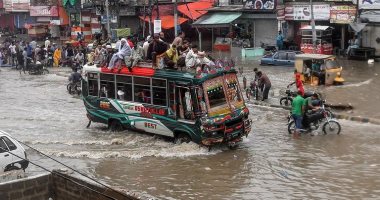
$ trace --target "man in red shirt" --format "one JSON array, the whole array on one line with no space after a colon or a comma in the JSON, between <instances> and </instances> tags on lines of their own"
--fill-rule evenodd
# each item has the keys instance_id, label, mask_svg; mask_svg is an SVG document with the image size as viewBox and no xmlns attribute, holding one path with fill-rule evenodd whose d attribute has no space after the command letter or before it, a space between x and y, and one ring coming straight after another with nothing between
<instances>
[{"instance_id":1,"label":"man in red shirt","mask_svg":"<svg viewBox=\"0 0 380 200\"><path fill-rule=\"evenodd\" d=\"M296 73L295 76L296 79L295 82L291 83L290 85L296 84L297 90L298 91L300 92L303 97L305 93L303 85L303 82L302 81L299 73Z\"/></svg>"}]
</instances>

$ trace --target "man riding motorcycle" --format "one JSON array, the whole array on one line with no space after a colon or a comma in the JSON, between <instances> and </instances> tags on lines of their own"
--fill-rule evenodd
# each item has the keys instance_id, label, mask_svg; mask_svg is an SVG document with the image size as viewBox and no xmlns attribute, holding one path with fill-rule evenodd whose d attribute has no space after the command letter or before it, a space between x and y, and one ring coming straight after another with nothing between
<instances>
[{"instance_id":1,"label":"man riding motorcycle","mask_svg":"<svg viewBox=\"0 0 380 200\"><path fill-rule=\"evenodd\" d=\"M77 68L74 68L73 71L74 72L70 75L69 80L70 82L75 84L80 82L82 78L81 74L78 72Z\"/></svg>"}]
</instances>

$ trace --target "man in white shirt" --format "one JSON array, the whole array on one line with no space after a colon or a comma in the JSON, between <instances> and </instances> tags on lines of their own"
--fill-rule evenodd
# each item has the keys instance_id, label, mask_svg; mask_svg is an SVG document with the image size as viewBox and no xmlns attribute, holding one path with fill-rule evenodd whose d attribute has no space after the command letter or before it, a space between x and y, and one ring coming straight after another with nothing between
<instances>
[{"instance_id":1,"label":"man in white shirt","mask_svg":"<svg viewBox=\"0 0 380 200\"><path fill-rule=\"evenodd\" d=\"M185 60L186 65L186 69L188 69L188 70L195 67L195 63L197 58L198 48L198 46L194 44L193 44L191 48L187 54Z\"/></svg>"},{"instance_id":2,"label":"man in white shirt","mask_svg":"<svg viewBox=\"0 0 380 200\"><path fill-rule=\"evenodd\" d=\"M49 39L47 38L46 37L45 43L45 47L48 48L49 48L51 43Z\"/></svg>"},{"instance_id":3,"label":"man in white shirt","mask_svg":"<svg viewBox=\"0 0 380 200\"><path fill-rule=\"evenodd\" d=\"M16 46L13 41L9 47L11 55L12 66L16 65L15 61L16 59L16 52L17 54L16 50Z\"/></svg>"}]
</instances>

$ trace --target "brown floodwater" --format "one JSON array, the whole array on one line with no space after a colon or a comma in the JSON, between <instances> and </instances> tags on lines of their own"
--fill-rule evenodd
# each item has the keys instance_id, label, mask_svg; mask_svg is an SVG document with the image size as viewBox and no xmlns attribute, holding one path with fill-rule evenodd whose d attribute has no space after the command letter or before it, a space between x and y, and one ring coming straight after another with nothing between
<instances>
[{"instance_id":1,"label":"brown floodwater","mask_svg":"<svg viewBox=\"0 0 380 200\"><path fill-rule=\"evenodd\" d=\"M161 138L127 131L119 133L109 133L102 124L93 124L90 129L85 128L87 120L83 103L79 98L72 97L66 93L67 78L51 74L44 76L21 75L17 72L7 68L0 71L0 92L3 96L0 100L0 128L10 133L16 138L29 144L79 170L108 184L154 196L160 199L377 199L380 195L380 126L365 124L342 120L342 135L325 135L319 134L315 136L305 135L297 139L288 135L286 128L286 120L287 112L281 109L258 107L248 103L254 128L237 150L230 150L225 147L215 147L210 151L193 143L177 145ZM282 88L284 82L290 81L289 68L273 67L263 68L261 70L268 72L275 88ZM28 155L31 160L50 169L65 168L27 148ZM28 175L38 174L44 170L31 165L26 171ZM277 101L276 96L281 91L277 89L270 101ZM363 84L361 80L353 80L352 84Z\"/></svg>"}]
</instances>

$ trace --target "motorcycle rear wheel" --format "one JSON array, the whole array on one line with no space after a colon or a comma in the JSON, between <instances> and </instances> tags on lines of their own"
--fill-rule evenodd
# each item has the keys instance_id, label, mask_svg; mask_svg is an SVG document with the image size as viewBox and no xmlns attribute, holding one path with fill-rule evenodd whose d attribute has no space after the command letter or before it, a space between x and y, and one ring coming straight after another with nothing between
<instances>
[{"instance_id":1,"label":"motorcycle rear wheel","mask_svg":"<svg viewBox=\"0 0 380 200\"><path fill-rule=\"evenodd\" d=\"M289 106L292 104L292 99L288 97L282 97L280 100L280 105Z\"/></svg>"},{"instance_id":2,"label":"motorcycle rear wheel","mask_svg":"<svg viewBox=\"0 0 380 200\"><path fill-rule=\"evenodd\" d=\"M335 134L339 135L341 131L341 125L336 121L328 121L330 122L325 122L323 126L323 130L322 128L324 134L326 135L327 134Z\"/></svg>"}]
</instances>

